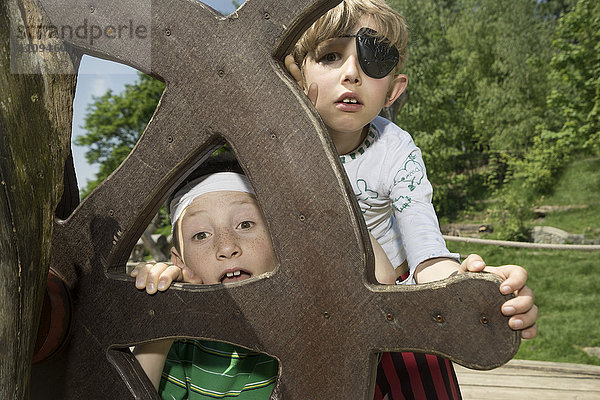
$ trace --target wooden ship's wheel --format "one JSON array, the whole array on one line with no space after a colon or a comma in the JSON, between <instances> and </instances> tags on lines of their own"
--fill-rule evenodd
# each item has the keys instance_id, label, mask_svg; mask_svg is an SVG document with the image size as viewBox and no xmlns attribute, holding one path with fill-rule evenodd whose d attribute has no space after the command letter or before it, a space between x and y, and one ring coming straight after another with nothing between
<instances>
[{"instance_id":1,"label":"wooden ship's wheel","mask_svg":"<svg viewBox=\"0 0 600 400\"><path fill-rule=\"evenodd\" d=\"M96 39L74 37L66 41L80 52L124 63L164 81L166 88L155 113L129 158L66 219L55 222L52 265L72 303L64 343L55 345L56 354L33 367L32 399L146 399L159 398L128 348L133 344L171 337L192 337L225 341L272 355L280 361L280 375L271 399L367 399L372 396L377 352L408 350L436 353L473 368L490 369L508 361L518 349L519 335L510 329L499 308L506 298L498 292L498 278L485 274L463 274L439 283L409 287L376 285L373 270L374 260L366 229L352 191L320 118L281 64L303 30L340 0L251 0L227 17L194 0L41 0L43 6L54 26L95 26L119 29L119 25L146 26L147 36L118 41L106 34ZM124 275L124 266L136 241L171 191L218 146L229 143L255 189L258 201L266 217L280 266L266 277L226 286L178 285L153 297L135 289L132 279Z\"/></svg>"}]
</instances>

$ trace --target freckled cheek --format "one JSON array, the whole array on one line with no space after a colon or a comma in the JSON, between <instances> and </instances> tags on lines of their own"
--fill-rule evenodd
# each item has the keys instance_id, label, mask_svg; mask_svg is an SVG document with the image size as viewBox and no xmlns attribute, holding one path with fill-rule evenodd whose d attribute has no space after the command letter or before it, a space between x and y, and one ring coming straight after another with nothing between
<instances>
[{"instance_id":1,"label":"freckled cheek","mask_svg":"<svg viewBox=\"0 0 600 400\"><path fill-rule=\"evenodd\" d=\"M192 249L184 253L186 267L187 266L194 274L194 279L204 282L206 281L209 275L214 275L217 268L212 264L215 258L213 254L212 258L210 252L205 249Z\"/></svg>"}]
</instances>

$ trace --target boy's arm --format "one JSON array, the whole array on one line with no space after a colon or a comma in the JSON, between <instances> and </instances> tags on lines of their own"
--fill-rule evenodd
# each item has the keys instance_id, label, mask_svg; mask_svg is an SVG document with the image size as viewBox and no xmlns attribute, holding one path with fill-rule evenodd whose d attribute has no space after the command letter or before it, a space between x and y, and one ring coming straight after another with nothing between
<instances>
[{"instance_id":1,"label":"boy's arm","mask_svg":"<svg viewBox=\"0 0 600 400\"><path fill-rule=\"evenodd\" d=\"M415 276L417 283L424 283L447 278L453 274L465 272L485 272L494 273L505 280L499 285L501 293L506 294L513 293L517 296L505 302L502 307L502 313L506 316L510 316L509 325L513 330L521 330L521 334L524 339L531 339L537 335L537 327L536 322L538 310L534 303L534 293L526 284L528 274L524 268L514 265L507 265L496 267L488 267L480 256L471 254L459 265L455 260L447 258L437 258L424 261L417 266Z\"/></svg>"},{"instance_id":2,"label":"boy's arm","mask_svg":"<svg viewBox=\"0 0 600 400\"><path fill-rule=\"evenodd\" d=\"M172 282L184 279L183 271L178 267L174 265L165 263L139 263L129 275L136 278L136 287L139 289L146 289L148 294L154 294L158 290L163 291L167 290ZM160 383L162 373L168 353L173 343L173 339L142 344L135 346L133 353L148 377L157 391Z\"/></svg>"},{"instance_id":3,"label":"boy's arm","mask_svg":"<svg viewBox=\"0 0 600 400\"><path fill-rule=\"evenodd\" d=\"M137 345L133 352L139 363L157 391L159 386L167 355L173 343L173 340L164 340L160 341Z\"/></svg>"},{"instance_id":4,"label":"boy's arm","mask_svg":"<svg viewBox=\"0 0 600 400\"><path fill-rule=\"evenodd\" d=\"M381 246L369 231L369 235L375 258L375 276L377 280L380 284L395 284L396 278L396 274L394 268L388 258L386 254Z\"/></svg>"}]
</instances>

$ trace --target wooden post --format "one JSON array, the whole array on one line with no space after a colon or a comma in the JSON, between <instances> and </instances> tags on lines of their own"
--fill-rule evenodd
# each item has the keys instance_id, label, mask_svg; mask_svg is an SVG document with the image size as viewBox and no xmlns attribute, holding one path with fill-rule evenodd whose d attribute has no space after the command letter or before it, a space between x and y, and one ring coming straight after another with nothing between
<instances>
[{"instance_id":1,"label":"wooden post","mask_svg":"<svg viewBox=\"0 0 600 400\"><path fill-rule=\"evenodd\" d=\"M49 265L54 212L62 194L63 170L69 152L71 127L72 104L75 90L75 66L79 63L65 52L31 51L35 48L26 46L36 43L39 26L49 26L49 22L34 0L0 0L0 311L0 399L29 399L30 370L38 322Z\"/></svg>"}]
</instances>

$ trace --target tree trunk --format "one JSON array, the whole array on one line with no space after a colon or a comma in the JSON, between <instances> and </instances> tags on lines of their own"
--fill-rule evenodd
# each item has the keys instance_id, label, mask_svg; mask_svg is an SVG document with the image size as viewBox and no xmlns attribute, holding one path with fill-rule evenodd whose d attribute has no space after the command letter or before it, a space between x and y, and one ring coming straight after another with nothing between
<instances>
[{"instance_id":1,"label":"tree trunk","mask_svg":"<svg viewBox=\"0 0 600 400\"><path fill-rule=\"evenodd\" d=\"M69 152L73 101L76 79L74 73L79 60L65 52L34 51L34 45L60 45L58 38L47 38L45 31L38 40L39 26L51 26L35 0L0 0L0 343L2 347L0 354L0 399L28 399L31 363L49 264L54 213L63 191L63 169Z\"/></svg>"}]
</instances>

